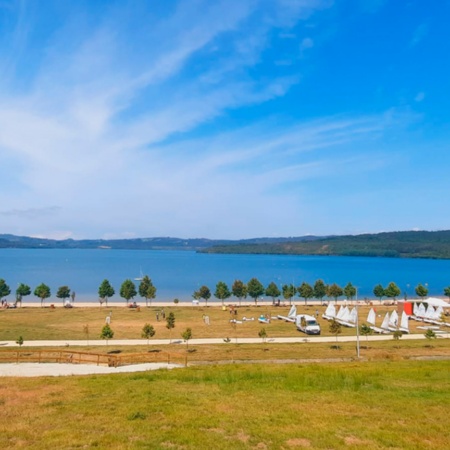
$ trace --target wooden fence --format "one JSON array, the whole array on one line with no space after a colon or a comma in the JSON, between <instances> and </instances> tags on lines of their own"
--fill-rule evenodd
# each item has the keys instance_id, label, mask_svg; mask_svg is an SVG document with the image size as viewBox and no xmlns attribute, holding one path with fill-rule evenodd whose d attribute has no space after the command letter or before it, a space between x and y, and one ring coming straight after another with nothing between
<instances>
[{"instance_id":1,"label":"wooden fence","mask_svg":"<svg viewBox=\"0 0 450 450\"><path fill-rule=\"evenodd\" d=\"M6 350L0 352L0 363L22 363L26 362L43 363L61 363L84 364L106 365L112 367L144 363L167 363L182 364L186 365L187 362L186 355L181 353L157 352L113 354L105 354L85 352L61 350Z\"/></svg>"}]
</instances>

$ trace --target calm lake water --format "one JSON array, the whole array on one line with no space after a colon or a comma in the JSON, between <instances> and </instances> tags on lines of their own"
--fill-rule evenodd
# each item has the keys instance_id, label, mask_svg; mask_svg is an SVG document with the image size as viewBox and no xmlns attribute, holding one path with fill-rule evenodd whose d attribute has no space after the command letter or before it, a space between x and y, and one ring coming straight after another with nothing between
<instances>
[{"instance_id":1,"label":"calm lake water","mask_svg":"<svg viewBox=\"0 0 450 450\"><path fill-rule=\"evenodd\" d=\"M236 278L245 282L256 276L266 287L272 280L279 285L293 283L297 286L304 281L313 284L319 277L327 283L335 282L343 286L349 281L358 287L358 298L373 297L372 290L378 282L384 286L393 281L410 296L414 296L414 288L418 283L427 284L431 295L443 295L443 288L450 285L450 260L404 259L383 258L252 255L214 255L183 251L90 250L28 249L0 249L0 278L5 279L13 292L19 283L23 282L34 288L43 282L51 287L53 301L57 301L55 294L59 286L68 285L76 294L76 301L98 301L97 289L104 278L108 279L117 292L110 303L123 301L118 294L122 282L128 278L133 280L142 274L148 274L157 288L157 301L171 301L175 298L190 302L192 293L205 283L214 293L216 282L223 281L231 285Z\"/></svg>"}]
</instances>

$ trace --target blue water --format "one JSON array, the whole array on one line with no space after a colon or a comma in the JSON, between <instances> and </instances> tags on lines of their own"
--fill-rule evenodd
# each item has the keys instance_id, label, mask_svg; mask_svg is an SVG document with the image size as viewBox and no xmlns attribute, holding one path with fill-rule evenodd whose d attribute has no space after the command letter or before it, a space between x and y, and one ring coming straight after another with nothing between
<instances>
[{"instance_id":1,"label":"blue water","mask_svg":"<svg viewBox=\"0 0 450 450\"><path fill-rule=\"evenodd\" d=\"M0 278L5 279L12 291L22 282L34 287L43 282L51 287L53 300L58 286L67 285L76 293L76 299L82 301L97 301L98 286L106 277L115 288L116 294L110 301L123 301L118 294L122 282L127 278L134 279L142 273L148 274L157 288L156 301L171 301L176 297L183 301L189 301L193 292L205 283L214 293L217 281L224 281L231 285L236 278L246 282L256 276L266 287L272 280L279 285L293 283L297 286L305 281L311 284L321 277L326 283L339 283L342 287L349 281L358 288L358 298L373 297L372 290L378 282L384 286L393 281L410 296L414 296L414 288L418 283L427 284L431 295L443 295L443 288L450 285L450 260L405 259L350 257L289 256L271 255L214 255L183 251L92 250L24 249L0 249Z\"/></svg>"}]
</instances>

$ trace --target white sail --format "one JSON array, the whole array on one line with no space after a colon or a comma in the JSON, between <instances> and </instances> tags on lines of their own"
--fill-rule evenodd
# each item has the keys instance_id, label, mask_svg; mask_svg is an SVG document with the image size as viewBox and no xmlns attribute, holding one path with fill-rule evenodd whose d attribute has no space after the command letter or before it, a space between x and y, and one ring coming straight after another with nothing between
<instances>
[{"instance_id":1,"label":"white sail","mask_svg":"<svg viewBox=\"0 0 450 450\"><path fill-rule=\"evenodd\" d=\"M442 319L442 315L444 312L443 308L444 307L440 306L436 308L435 315L435 320L441 321L440 320Z\"/></svg>"},{"instance_id":2,"label":"white sail","mask_svg":"<svg viewBox=\"0 0 450 450\"><path fill-rule=\"evenodd\" d=\"M429 304L425 314L425 318L428 319L433 320L435 315L435 310L433 306Z\"/></svg>"},{"instance_id":3,"label":"white sail","mask_svg":"<svg viewBox=\"0 0 450 450\"><path fill-rule=\"evenodd\" d=\"M389 328L391 328L396 329L398 325L398 315L397 311L394 310L391 314L389 320Z\"/></svg>"},{"instance_id":4,"label":"white sail","mask_svg":"<svg viewBox=\"0 0 450 450\"><path fill-rule=\"evenodd\" d=\"M290 310L288 314L289 319L290 318L294 318L294 320L297 314L297 310L295 305L292 305Z\"/></svg>"},{"instance_id":5,"label":"white sail","mask_svg":"<svg viewBox=\"0 0 450 450\"><path fill-rule=\"evenodd\" d=\"M329 320L336 318L336 309L334 305L335 304L329 303L326 309L324 314L322 316L324 319Z\"/></svg>"},{"instance_id":6,"label":"white sail","mask_svg":"<svg viewBox=\"0 0 450 450\"><path fill-rule=\"evenodd\" d=\"M390 317L388 311L385 315L385 316L381 325L381 328L384 330L389 330L389 321Z\"/></svg>"},{"instance_id":7,"label":"white sail","mask_svg":"<svg viewBox=\"0 0 450 450\"><path fill-rule=\"evenodd\" d=\"M401 316L401 320L399 329L403 332L405 333L409 333L409 324L408 315L403 311Z\"/></svg>"},{"instance_id":8,"label":"white sail","mask_svg":"<svg viewBox=\"0 0 450 450\"><path fill-rule=\"evenodd\" d=\"M416 315L416 317L423 318L426 316L426 311L425 306L422 302L421 304L419 304Z\"/></svg>"},{"instance_id":9,"label":"white sail","mask_svg":"<svg viewBox=\"0 0 450 450\"><path fill-rule=\"evenodd\" d=\"M348 322L350 322L352 324L356 324L357 318L357 311L355 307L350 311Z\"/></svg>"},{"instance_id":10,"label":"white sail","mask_svg":"<svg viewBox=\"0 0 450 450\"><path fill-rule=\"evenodd\" d=\"M414 316L418 316L418 303L414 303L413 306L413 314Z\"/></svg>"},{"instance_id":11,"label":"white sail","mask_svg":"<svg viewBox=\"0 0 450 450\"><path fill-rule=\"evenodd\" d=\"M367 322L372 325L375 325L376 318L376 314L373 308L371 308L368 314L367 318Z\"/></svg>"},{"instance_id":12,"label":"white sail","mask_svg":"<svg viewBox=\"0 0 450 450\"><path fill-rule=\"evenodd\" d=\"M348 309L347 306L341 306L336 316L336 319L340 320L348 313Z\"/></svg>"}]
</instances>

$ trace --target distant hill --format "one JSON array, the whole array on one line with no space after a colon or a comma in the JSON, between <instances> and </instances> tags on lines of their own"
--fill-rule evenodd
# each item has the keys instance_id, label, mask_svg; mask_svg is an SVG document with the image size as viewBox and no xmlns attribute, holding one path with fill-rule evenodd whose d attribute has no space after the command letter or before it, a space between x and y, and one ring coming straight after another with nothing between
<instances>
[{"instance_id":1,"label":"distant hill","mask_svg":"<svg viewBox=\"0 0 450 450\"><path fill-rule=\"evenodd\" d=\"M311 236L282 238L258 238L242 240L227 240L193 239L185 239L168 237L104 240L100 239L96 240L75 240L71 239L61 240L46 239L12 235L10 234L0 234L0 248L37 248L60 249L121 249L144 250L191 250L198 251L213 246L270 244L286 242L310 241L318 237Z\"/></svg>"},{"instance_id":2,"label":"distant hill","mask_svg":"<svg viewBox=\"0 0 450 450\"><path fill-rule=\"evenodd\" d=\"M386 232L385 233L337 236L332 236L314 239L307 241L291 241L268 243L248 243L233 245L218 245L206 248L200 251L210 253L259 254L331 255L340 256L360 256L383 257L418 258L450 259L450 230L429 232L421 231Z\"/></svg>"}]
</instances>

